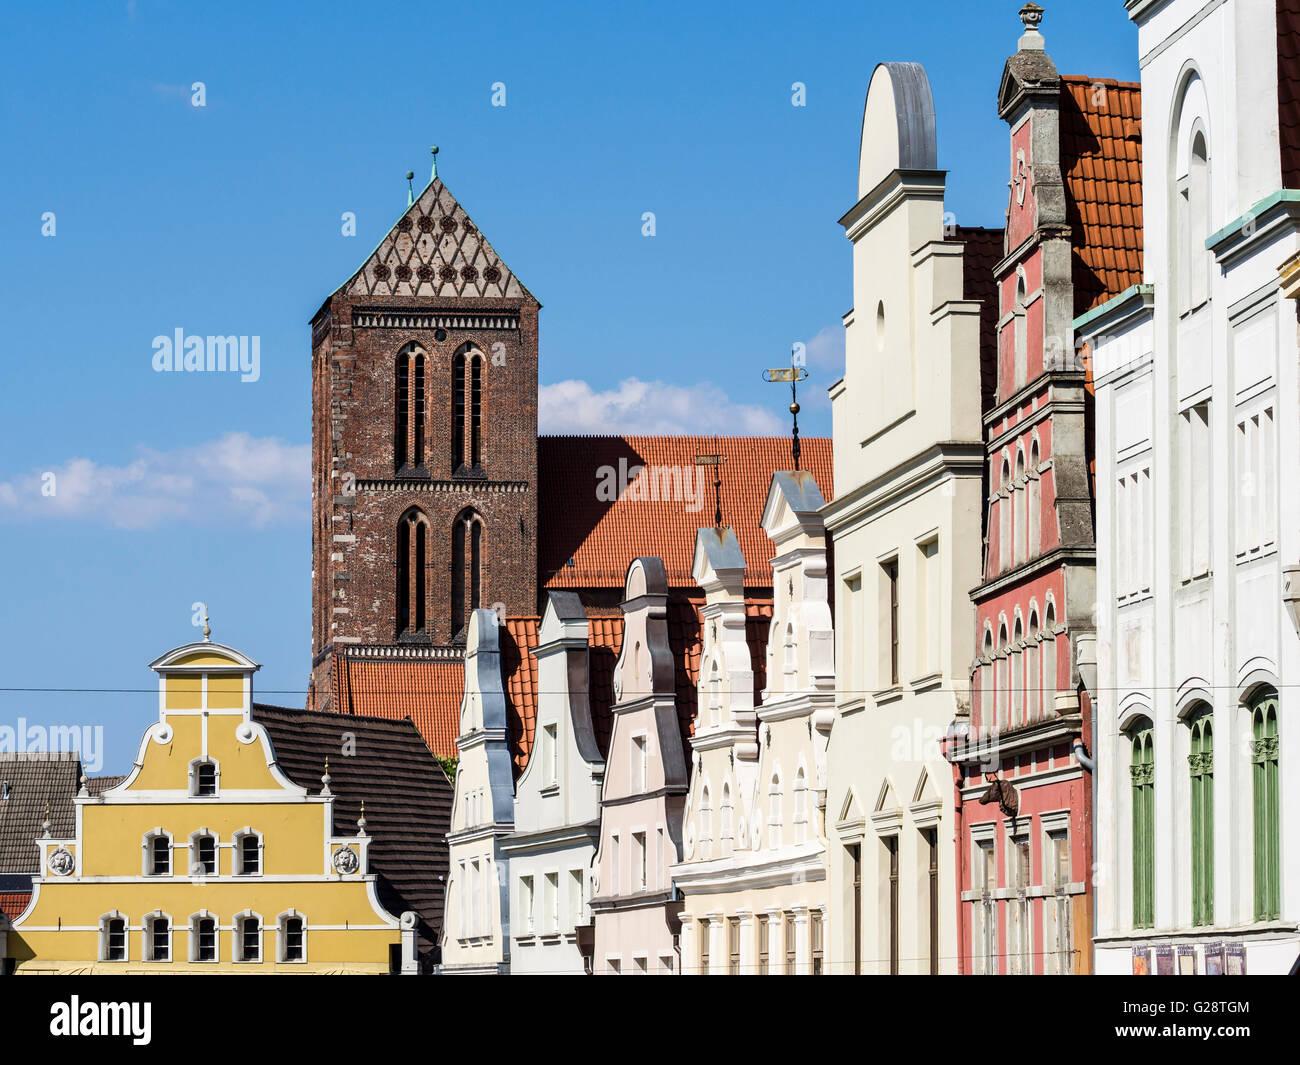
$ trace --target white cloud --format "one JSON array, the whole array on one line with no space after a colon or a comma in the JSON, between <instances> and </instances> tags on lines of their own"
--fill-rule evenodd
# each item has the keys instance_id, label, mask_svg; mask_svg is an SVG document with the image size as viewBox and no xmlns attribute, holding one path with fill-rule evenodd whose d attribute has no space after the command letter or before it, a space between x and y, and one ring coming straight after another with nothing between
<instances>
[{"instance_id":1,"label":"white cloud","mask_svg":"<svg viewBox=\"0 0 1300 1065\"><path fill-rule=\"evenodd\" d=\"M815 369L825 371L828 385L843 375L845 367L845 328L840 324L824 326L806 345L806 354L808 366Z\"/></svg>"},{"instance_id":2,"label":"white cloud","mask_svg":"<svg viewBox=\"0 0 1300 1065\"><path fill-rule=\"evenodd\" d=\"M244 433L229 433L200 445L165 451L141 447L136 458L124 465L102 465L82 456L67 460L63 464L0 481L0 518L17 519L61 518L100 521L119 528L142 529L175 522L259 527L284 521L304 521L310 501L310 446L294 445L273 437L257 438Z\"/></svg>"},{"instance_id":3,"label":"white cloud","mask_svg":"<svg viewBox=\"0 0 1300 1065\"><path fill-rule=\"evenodd\" d=\"M765 407L734 403L721 388L708 382L686 386L628 378L609 390L596 390L582 380L568 380L541 386L539 393L539 423L542 432L549 434L680 434L769 435L783 432L783 423L776 412Z\"/></svg>"}]
</instances>

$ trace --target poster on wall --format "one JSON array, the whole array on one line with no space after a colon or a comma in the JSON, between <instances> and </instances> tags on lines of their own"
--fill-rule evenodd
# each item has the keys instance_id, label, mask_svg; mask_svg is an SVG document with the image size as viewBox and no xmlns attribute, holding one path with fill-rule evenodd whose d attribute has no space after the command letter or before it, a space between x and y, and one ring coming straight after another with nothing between
<instances>
[{"instance_id":1,"label":"poster on wall","mask_svg":"<svg viewBox=\"0 0 1300 1065\"><path fill-rule=\"evenodd\" d=\"M1177 953L1178 957L1178 966L1177 971L1179 975L1197 975L1196 950L1194 946L1187 945L1178 947Z\"/></svg>"},{"instance_id":2,"label":"poster on wall","mask_svg":"<svg viewBox=\"0 0 1300 1065\"><path fill-rule=\"evenodd\" d=\"M1174 948L1168 944L1155 949L1157 975L1174 975Z\"/></svg>"},{"instance_id":3,"label":"poster on wall","mask_svg":"<svg viewBox=\"0 0 1300 1065\"><path fill-rule=\"evenodd\" d=\"M1204 954L1206 975L1224 975L1223 944L1219 942L1206 943Z\"/></svg>"},{"instance_id":4,"label":"poster on wall","mask_svg":"<svg viewBox=\"0 0 1300 1065\"><path fill-rule=\"evenodd\" d=\"M1228 975L1246 975L1246 960L1244 944L1236 942L1229 944L1227 948L1226 971Z\"/></svg>"},{"instance_id":5,"label":"poster on wall","mask_svg":"<svg viewBox=\"0 0 1300 1065\"><path fill-rule=\"evenodd\" d=\"M1148 948L1142 947L1134 947L1132 950L1132 971L1133 975L1150 975L1150 958Z\"/></svg>"}]
</instances>

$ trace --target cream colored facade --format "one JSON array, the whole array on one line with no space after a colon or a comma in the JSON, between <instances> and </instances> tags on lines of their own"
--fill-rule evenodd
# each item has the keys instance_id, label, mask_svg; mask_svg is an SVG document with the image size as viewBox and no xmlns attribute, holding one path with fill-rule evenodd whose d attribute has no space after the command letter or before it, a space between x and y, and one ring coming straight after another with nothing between
<instances>
[{"instance_id":1,"label":"cream colored facade","mask_svg":"<svg viewBox=\"0 0 1300 1065\"><path fill-rule=\"evenodd\" d=\"M956 972L951 782L940 744L951 720L967 713L975 612L968 594L981 578L983 449L980 402L979 304L963 299L963 244L945 238L944 173L938 170L933 101L925 71L915 63L887 63L873 72L864 111L857 204L840 220L853 244L854 307L846 316L846 373L831 389L837 498L822 511L835 548L837 704L828 750L829 917L827 938L831 968L838 973Z\"/></svg>"},{"instance_id":2,"label":"cream colored facade","mask_svg":"<svg viewBox=\"0 0 1300 1065\"><path fill-rule=\"evenodd\" d=\"M72 838L38 838L41 862L30 903L9 934L19 973L387 973L404 929L376 900L376 875L367 871L369 839L361 825L355 837L333 834L333 800L326 784L317 796L289 780L278 766L266 730L252 718L252 675L260 666L230 647L204 641L178 647L151 664L159 676L159 717L145 732L131 773L121 784L93 797L84 786L76 799L76 829Z\"/></svg>"},{"instance_id":3,"label":"cream colored facade","mask_svg":"<svg viewBox=\"0 0 1300 1065\"><path fill-rule=\"evenodd\" d=\"M494 611L477 608L470 617L465 656L465 688L460 711L460 730L451 829L448 833L450 872L445 904L441 972L449 974L508 973L510 960L509 883L508 857L500 844L514 829L514 787L505 696L501 669L500 624Z\"/></svg>"},{"instance_id":4,"label":"cream colored facade","mask_svg":"<svg viewBox=\"0 0 1300 1065\"><path fill-rule=\"evenodd\" d=\"M834 709L833 636L827 594L826 540L819 510L825 504L810 473L775 473L764 509L763 525L774 545L774 605L767 645L766 684L757 707L745 623L743 579L746 565L732 529L699 530L692 575L706 594L694 755L684 832L685 860L671 870L675 885L684 898L681 943L683 973L746 975L826 973L825 936L827 925L825 826L826 745Z\"/></svg>"}]
</instances>

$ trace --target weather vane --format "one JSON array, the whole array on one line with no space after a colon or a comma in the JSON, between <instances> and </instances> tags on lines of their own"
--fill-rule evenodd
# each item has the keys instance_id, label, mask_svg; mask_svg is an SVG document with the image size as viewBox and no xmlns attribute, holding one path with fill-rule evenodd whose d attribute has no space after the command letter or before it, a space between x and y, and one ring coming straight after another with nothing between
<instances>
[{"instance_id":1,"label":"weather vane","mask_svg":"<svg viewBox=\"0 0 1300 1065\"><path fill-rule=\"evenodd\" d=\"M720 454L697 454L695 462L696 466L713 466L715 470L714 488L715 492L715 526L720 529L722 524L721 494L720 496L721 480L720 472L722 464L727 461L727 456Z\"/></svg>"},{"instance_id":2,"label":"weather vane","mask_svg":"<svg viewBox=\"0 0 1300 1065\"><path fill-rule=\"evenodd\" d=\"M792 454L795 472L799 470L800 452L799 432L797 418L800 408L797 399L797 383L807 378L807 371L800 366L792 364L791 368L782 368L768 369L763 372L763 379L768 382L790 383L792 399L789 409L793 419L792 438Z\"/></svg>"}]
</instances>

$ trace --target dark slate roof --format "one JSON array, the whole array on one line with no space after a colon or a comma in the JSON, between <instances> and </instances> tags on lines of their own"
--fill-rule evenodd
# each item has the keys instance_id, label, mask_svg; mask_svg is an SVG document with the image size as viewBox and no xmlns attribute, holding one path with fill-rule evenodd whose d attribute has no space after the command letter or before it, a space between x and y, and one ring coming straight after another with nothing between
<instances>
[{"instance_id":1,"label":"dark slate roof","mask_svg":"<svg viewBox=\"0 0 1300 1065\"><path fill-rule=\"evenodd\" d=\"M35 841L40 834L48 803L52 834L58 838L70 838L75 832L74 798L78 790L81 767L76 753L0 753L0 795L4 795L3 782L8 783L8 798L0 798L0 874L11 873L34 874L38 872L38 853Z\"/></svg>"},{"instance_id":2,"label":"dark slate roof","mask_svg":"<svg viewBox=\"0 0 1300 1065\"><path fill-rule=\"evenodd\" d=\"M1289 189L1300 188L1300 0L1277 0L1277 50L1279 126L1282 186Z\"/></svg>"},{"instance_id":3,"label":"dark slate roof","mask_svg":"<svg viewBox=\"0 0 1300 1065\"><path fill-rule=\"evenodd\" d=\"M90 796L98 796L121 783L127 779L126 775L119 775L115 776L87 777L87 789Z\"/></svg>"},{"instance_id":4,"label":"dark slate roof","mask_svg":"<svg viewBox=\"0 0 1300 1065\"><path fill-rule=\"evenodd\" d=\"M994 404L996 395L997 351L997 322L999 315L998 294L993 269L1004 255L1004 230L1000 228L969 227L957 226L955 239L964 243L963 266L963 299L980 301L980 354L982 411L987 412Z\"/></svg>"},{"instance_id":5,"label":"dark slate roof","mask_svg":"<svg viewBox=\"0 0 1300 1065\"><path fill-rule=\"evenodd\" d=\"M380 874L378 899L395 917L410 909L420 915L421 952L433 950L441 936L444 891L449 864L446 834L450 828L453 787L409 717L397 720L254 705L252 717L268 731L277 763L287 777L313 794L319 794L324 763L327 757L334 798L334 833L354 836L362 801L365 805L371 871ZM344 752L344 733L353 736L350 755Z\"/></svg>"}]
</instances>

